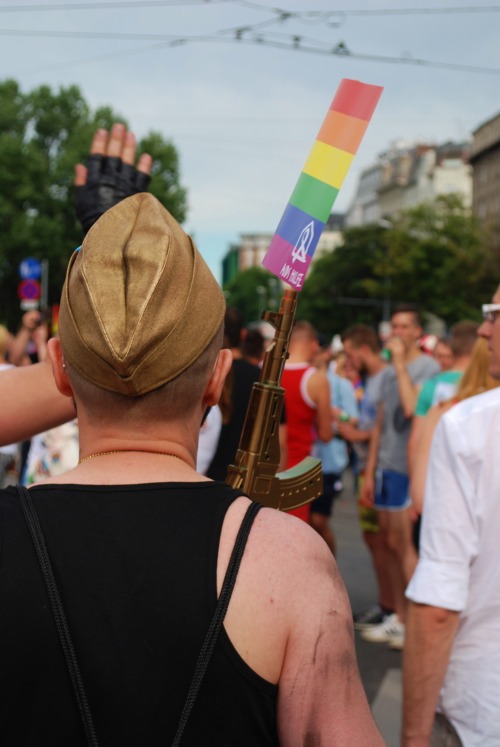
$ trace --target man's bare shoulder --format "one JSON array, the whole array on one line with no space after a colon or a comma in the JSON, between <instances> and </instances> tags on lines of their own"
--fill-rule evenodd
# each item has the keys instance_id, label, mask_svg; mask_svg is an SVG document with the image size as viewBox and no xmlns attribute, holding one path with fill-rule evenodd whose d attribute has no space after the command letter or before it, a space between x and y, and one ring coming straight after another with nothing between
<instances>
[{"instance_id":1,"label":"man's bare shoulder","mask_svg":"<svg viewBox=\"0 0 500 747\"><path fill-rule=\"evenodd\" d=\"M302 553L307 553L330 562L332 561L332 555L323 539L305 522L288 513L269 508L263 508L259 514L259 526L258 533L262 540L266 541L267 552L279 554L280 558L289 553L291 557L296 557Z\"/></svg>"},{"instance_id":2,"label":"man's bare shoulder","mask_svg":"<svg viewBox=\"0 0 500 747\"><path fill-rule=\"evenodd\" d=\"M314 387L312 388L321 387L329 387L328 377L325 371L317 369L310 374L308 381L308 387Z\"/></svg>"},{"instance_id":3,"label":"man's bare shoulder","mask_svg":"<svg viewBox=\"0 0 500 747\"><path fill-rule=\"evenodd\" d=\"M368 744L379 747L383 744L372 719L358 673L353 642L352 615L345 588L330 550L322 538L304 522L294 517L263 509L260 513L260 525L255 538L261 546L265 562L276 568L276 602L282 602L281 629L287 633L279 677L278 720L281 745L314 744L347 744L357 747Z\"/></svg>"},{"instance_id":4,"label":"man's bare shoulder","mask_svg":"<svg viewBox=\"0 0 500 747\"><path fill-rule=\"evenodd\" d=\"M313 607L322 605L325 595L345 606L346 602L345 589L332 554L322 537L305 522L291 515L272 509L264 508L259 513L253 537L252 557L258 565L273 568L273 575L279 583L278 588L295 618L297 611L293 602L296 598L301 609L305 595L309 598Z\"/></svg>"},{"instance_id":5,"label":"man's bare shoulder","mask_svg":"<svg viewBox=\"0 0 500 747\"><path fill-rule=\"evenodd\" d=\"M263 508L257 515L248 540L225 626L238 651L247 650L250 654L247 661L262 676L277 683L292 632L302 629L315 628L319 619L331 610L348 620L350 612L346 593L332 555L323 539L306 523L296 518L273 509ZM218 584L220 588L235 533L248 503L247 499L238 499L233 506L234 524L223 532L219 554Z\"/></svg>"},{"instance_id":6,"label":"man's bare shoulder","mask_svg":"<svg viewBox=\"0 0 500 747\"><path fill-rule=\"evenodd\" d=\"M225 627L234 645L249 665L265 679L279 685L277 714L280 743L285 747L301 744L349 744L353 747L378 746L383 744L373 722L357 669L353 641L352 616L346 592L334 559L324 540L305 522L276 510L264 508L257 515L242 562L240 584L236 584L234 599L230 605ZM248 500L239 498L233 510L243 516Z\"/></svg>"},{"instance_id":7,"label":"man's bare shoulder","mask_svg":"<svg viewBox=\"0 0 500 747\"><path fill-rule=\"evenodd\" d=\"M321 587L327 587L329 595L336 590L345 602L345 590L332 554L323 539L305 522L289 514L270 508L262 508L257 516L249 538L246 554L246 566L249 572L253 572L259 577L264 574L276 582L275 590L289 602L296 596L310 595L315 600ZM246 499L240 499L236 503L245 502L235 507L235 525L230 534L234 535L241 517L246 509Z\"/></svg>"}]
</instances>

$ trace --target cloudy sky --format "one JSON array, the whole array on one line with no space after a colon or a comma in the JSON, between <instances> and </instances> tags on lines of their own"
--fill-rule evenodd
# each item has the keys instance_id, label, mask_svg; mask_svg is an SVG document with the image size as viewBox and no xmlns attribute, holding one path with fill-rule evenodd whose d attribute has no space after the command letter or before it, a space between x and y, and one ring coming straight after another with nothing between
<instances>
[{"instance_id":1,"label":"cloudy sky","mask_svg":"<svg viewBox=\"0 0 500 747\"><path fill-rule=\"evenodd\" d=\"M182 181L189 193L189 213L185 228L192 232L215 273L220 277L220 260L240 232L274 232L340 80L346 76L385 87L381 101L334 208L344 212L352 199L359 173L395 140L437 142L468 139L477 126L500 111L500 2L475 0L270 0L145 0L141 2L25 2L0 2L0 77L16 79L25 92L45 82L55 88L77 83L91 106L109 105L122 114L140 137L153 128L172 140L180 153Z\"/></svg>"}]
</instances>

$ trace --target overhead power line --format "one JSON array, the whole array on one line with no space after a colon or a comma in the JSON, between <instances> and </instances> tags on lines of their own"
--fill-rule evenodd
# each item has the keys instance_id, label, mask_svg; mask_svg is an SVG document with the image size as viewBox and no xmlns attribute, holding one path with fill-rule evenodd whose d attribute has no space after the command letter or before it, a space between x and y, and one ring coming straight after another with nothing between
<instances>
[{"instance_id":1,"label":"overhead power line","mask_svg":"<svg viewBox=\"0 0 500 747\"><path fill-rule=\"evenodd\" d=\"M0 12L38 12L51 11L96 10L100 10L153 7L177 7L187 5L212 5L224 3L234 3L236 0L127 0L123 1L96 2L84 3L57 3L38 5L0 5Z\"/></svg>"},{"instance_id":2,"label":"overhead power line","mask_svg":"<svg viewBox=\"0 0 500 747\"><path fill-rule=\"evenodd\" d=\"M261 34L250 36L233 32L229 37L225 31L210 35L190 36L177 36L156 34L103 32L69 31L18 30L0 29L0 36L15 36L94 39L100 40L109 39L139 41L153 41L157 43L141 48L107 53L75 62L56 63L50 67L66 67L71 64L79 64L98 60L130 55L154 49L179 46L192 43L231 43L259 45L292 51L327 56L340 56L352 59L374 62L437 68L463 72L500 75L500 68L446 62L416 58L408 55L396 57L384 55L366 54L353 51L342 41L334 45L297 35L274 35L275 39ZM37 65L37 71L42 68Z\"/></svg>"},{"instance_id":3,"label":"overhead power line","mask_svg":"<svg viewBox=\"0 0 500 747\"><path fill-rule=\"evenodd\" d=\"M276 7L267 7L251 0L155 0L109 0L88 3L0 6L0 11L69 10L175 6L188 4L195 5L229 3L270 13L272 17L255 23L226 28L206 34L189 36L142 33L0 29L0 36L14 36L93 39L102 40L148 41L154 44L134 49L110 52L68 63L55 63L44 68L54 68L136 54L161 48L178 46L193 43L227 43L236 42L277 48L312 54L344 56L365 61L446 69L453 71L499 75L499 68L438 61L415 58L410 53L397 57L385 55L366 54L352 50L341 40L336 45L296 34L269 33L269 27L278 24L283 25L291 19L308 23L338 26L344 17L360 15L399 15L439 13L461 13L500 12L500 6L474 6L392 9L383 8L367 10L301 11L290 11Z\"/></svg>"},{"instance_id":4,"label":"overhead power line","mask_svg":"<svg viewBox=\"0 0 500 747\"><path fill-rule=\"evenodd\" d=\"M237 0L241 6L259 10L264 10L281 14L285 13L291 17L295 18L326 18L330 16L369 16L418 15L422 15L441 14L439 15L482 13L500 12L500 5L476 6L449 6L402 8L343 9L327 10L290 11L279 8L270 8L264 5L248 0Z\"/></svg>"},{"instance_id":5,"label":"overhead power line","mask_svg":"<svg viewBox=\"0 0 500 747\"><path fill-rule=\"evenodd\" d=\"M38 12L88 10L100 10L154 7L177 7L189 4L194 5L212 5L224 3L230 3L257 10L273 13L283 17L299 20L322 20L334 17L363 16L425 15L478 14L500 12L500 5L475 6L396 8L362 9L352 9L293 11L276 7L271 7L247 0L102 0L101 2L75 3L65 3L0 5L0 12Z\"/></svg>"},{"instance_id":6,"label":"overhead power line","mask_svg":"<svg viewBox=\"0 0 500 747\"><path fill-rule=\"evenodd\" d=\"M77 38L102 40L106 39L127 40L137 41L138 40L144 40L172 42L183 42L195 40L203 40L210 37L181 37L172 35L143 33L113 32L64 31L34 30L22 30L0 29L0 36L17 36L38 37L61 38Z\"/></svg>"}]
</instances>

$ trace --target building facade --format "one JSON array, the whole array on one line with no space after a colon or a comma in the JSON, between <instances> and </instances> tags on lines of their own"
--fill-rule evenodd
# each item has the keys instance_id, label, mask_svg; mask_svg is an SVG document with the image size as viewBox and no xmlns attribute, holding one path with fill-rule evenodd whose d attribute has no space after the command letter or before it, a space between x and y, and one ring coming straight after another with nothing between
<instances>
[{"instance_id":1,"label":"building facade","mask_svg":"<svg viewBox=\"0 0 500 747\"><path fill-rule=\"evenodd\" d=\"M489 235L494 248L500 249L500 113L478 127L473 133L473 139L471 153L471 163L473 167L473 210L483 227Z\"/></svg>"},{"instance_id":2,"label":"building facade","mask_svg":"<svg viewBox=\"0 0 500 747\"><path fill-rule=\"evenodd\" d=\"M346 226L359 226L378 222L396 215L401 211L435 199L439 195L454 193L460 194L466 206L472 206L472 168L469 162L470 150L469 144L448 142L439 146L426 144L410 145L399 143L380 155L377 162L363 171L360 178L356 194L346 217Z\"/></svg>"},{"instance_id":3,"label":"building facade","mask_svg":"<svg viewBox=\"0 0 500 747\"><path fill-rule=\"evenodd\" d=\"M245 233L240 235L240 243L230 245L229 249L222 261L222 286L234 279L238 273L253 267L262 267L262 261L274 235L270 233ZM342 241L342 233L344 222L344 214L332 213L326 224L315 251L313 262L322 255L334 250Z\"/></svg>"}]
</instances>

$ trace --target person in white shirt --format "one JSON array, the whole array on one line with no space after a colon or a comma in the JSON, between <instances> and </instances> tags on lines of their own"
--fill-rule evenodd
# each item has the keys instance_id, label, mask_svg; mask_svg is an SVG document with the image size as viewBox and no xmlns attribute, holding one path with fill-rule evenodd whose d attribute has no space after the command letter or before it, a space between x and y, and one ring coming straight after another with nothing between
<instances>
[{"instance_id":1,"label":"person in white shirt","mask_svg":"<svg viewBox=\"0 0 500 747\"><path fill-rule=\"evenodd\" d=\"M416 747L450 745L500 747L500 709L498 705L500 682L500 558L498 547L500 532L500 460L496 457L500 437L500 389L494 389L458 404L442 417L434 436L426 485L419 563L406 592L409 603L403 671L404 688L403 747ZM487 340L490 353L490 374L500 380L500 286L493 298L493 303L483 306L484 321L478 333Z\"/></svg>"}]
</instances>

